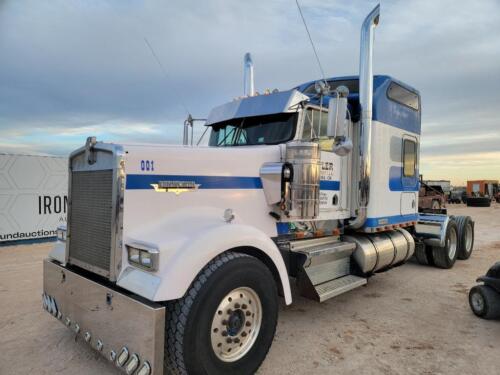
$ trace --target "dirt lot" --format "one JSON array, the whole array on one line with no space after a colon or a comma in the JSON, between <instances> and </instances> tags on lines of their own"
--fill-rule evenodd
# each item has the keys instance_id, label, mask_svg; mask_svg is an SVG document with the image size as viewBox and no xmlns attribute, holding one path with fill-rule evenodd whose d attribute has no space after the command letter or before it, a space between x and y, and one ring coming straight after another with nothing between
<instances>
[{"instance_id":1,"label":"dirt lot","mask_svg":"<svg viewBox=\"0 0 500 375\"><path fill-rule=\"evenodd\" d=\"M269 354L260 371L261 374L455 374L498 374L500 366L500 321L482 321L471 314L467 299L468 289L475 284L476 277L484 273L492 263L500 259L500 204L487 208L469 208L459 205L451 207L450 212L459 215L472 215L476 222L476 249L469 261L458 261L452 270L441 270L410 263L386 273L380 274L370 279L368 285L321 304L296 296L293 306L281 308L277 334ZM0 247L0 374L119 374L115 368L80 341L76 342L69 331L41 309L42 275L42 261L53 245L46 244Z\"/></svg>"}]
</instances>

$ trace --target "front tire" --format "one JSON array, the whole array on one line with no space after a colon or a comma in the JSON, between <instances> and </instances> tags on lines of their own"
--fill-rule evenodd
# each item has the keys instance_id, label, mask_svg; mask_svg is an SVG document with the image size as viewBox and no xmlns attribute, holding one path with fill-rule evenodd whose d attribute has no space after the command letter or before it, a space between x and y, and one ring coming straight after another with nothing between
<instances>
[{"instance_id":1,"label":"front tire","mask_svg":"<svg viewBox=\"0 0 500 375\"><path fill-rule=\"evenodd\" d=\"M479 285L472 287L469 293L469 303L472 310L475 315L481 318L486 319L495 319L500 317L500 294L490 287L486 285Z\"/></svg>"},{"instance_id":2,"label":"front tire","mask_svg":"<svg viewBox=\"0 0 500 375\"><path fill-rule=\"evenodd\" d=\"M272 342L277 324L278 304L278 295L275 281L269 269L257 258L241 253L227 252L216 257L199 274L183 298L167 303L167 315L165 345L165 373L182 374L253 374L264 360Z\"/></svg>"}]
</instances>

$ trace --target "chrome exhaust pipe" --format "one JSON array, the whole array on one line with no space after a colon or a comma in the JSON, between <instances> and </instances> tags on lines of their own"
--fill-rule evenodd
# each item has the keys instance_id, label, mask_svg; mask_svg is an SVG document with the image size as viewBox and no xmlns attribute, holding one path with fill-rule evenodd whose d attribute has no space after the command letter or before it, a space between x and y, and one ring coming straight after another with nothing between
<instances>
[{"instance_id":1,"label":"chrome exhaust pipe","mask_svg":"<svg viewBox=\"0 0 500 375\"><path fill-rule=\"evenodd\" d=\"M252 96L255 94L254 81L254 75L253 62L250 53L246 53L244 56L244 95L247 96Z\"/></svg>"},{"instance_id":2,"label":"chrome exhaust pipe","mask_svg":"<svg viewBox=\"0 0 500 375\"><path fill-rule=\"evenodd\" d=\"M358 189L358 202L359 206L356 218L348 224L350 229L360 229L364 224L367 217L367 207L369 202L370 192L371 152L372 135L371 137L372 117L373 95L373 57L374 29L379 24L380 7L379 3L369 14L364 21L361 28L360 49L359 84L359 99L361 110L359 145L359 189L356 185L353 189Z\"/></svg>"}]
</instances>

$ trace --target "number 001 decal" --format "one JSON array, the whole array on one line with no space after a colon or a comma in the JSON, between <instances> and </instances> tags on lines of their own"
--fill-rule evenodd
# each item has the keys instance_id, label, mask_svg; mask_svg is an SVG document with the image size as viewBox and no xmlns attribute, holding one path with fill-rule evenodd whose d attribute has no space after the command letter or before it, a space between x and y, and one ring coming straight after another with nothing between
<instances>
[{"instance_id":1,"label":"number 001 decal","mask_svg":"<svg viewBox=\"0 0 500 375\"><path fill-rule=\"evenodd\" d=\"M141 170L142 171L154 171L154 161L152 160L141 160L140 164Z\"/></svg>"}]
</instances>

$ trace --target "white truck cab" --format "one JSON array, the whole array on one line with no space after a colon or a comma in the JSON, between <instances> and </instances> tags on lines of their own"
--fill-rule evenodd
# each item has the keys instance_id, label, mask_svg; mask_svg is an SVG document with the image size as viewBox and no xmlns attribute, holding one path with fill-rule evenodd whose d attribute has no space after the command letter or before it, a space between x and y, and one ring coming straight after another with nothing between
<instances>
[{"instance_id":1,"label":"white truck cab","mask_svg":"<svg viewBox=\"0 0 500 375\"><path fill-rule=\"evenodd\" d=\"M453 218L445 215L419 215L417 203L421 107L419 92L390 76L372 76L372 35L380 17L378 5L368 16L362 26L360 76L334 78L301 85L291 90L241 98L213 109L204 125L210 127L209 146L202 147L142 144L114 144L98 142L90 136L85 146L72 153L69 160L68 226L49 258L44 263L44 308L86 342L128 374L148 375L170 373L209 374L254 374L266 356L274 336L280 295L287 305L293 303L291 289L294 283L304 297L321 302L365 284L373 274L404 264L415 253L419 262L450 269L457 258L468 259L473 247L473 221L468 217Z\"/></svg>"}]
</instances>

